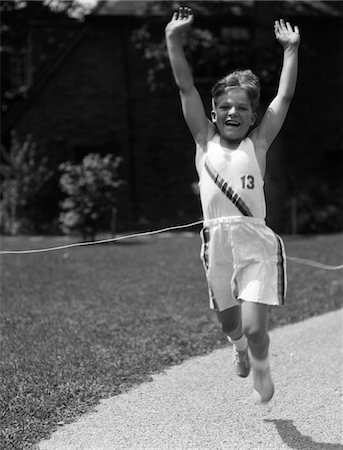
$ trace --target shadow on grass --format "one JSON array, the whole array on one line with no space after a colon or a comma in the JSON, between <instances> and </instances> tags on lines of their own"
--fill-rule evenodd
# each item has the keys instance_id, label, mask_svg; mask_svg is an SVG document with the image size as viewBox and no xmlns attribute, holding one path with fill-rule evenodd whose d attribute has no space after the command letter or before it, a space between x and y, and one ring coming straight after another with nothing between
<instances>
[{"instance_id":1,"label":"shadow on grass","mask_svg":"<svg viewBox=\"0 0 343 450\"><path fill-rule=\"evenodd\" d=\"M329 450L342 450L343 448L342 444L337 444L318 442L313 441L311 437L306 435L302 435L299 431L294 425L292 420L274 419L276 420L268 419L264 419L264 422L270 423L274 423L277 430L284 443L293 449Z\"/></svg>"}]
</instances>

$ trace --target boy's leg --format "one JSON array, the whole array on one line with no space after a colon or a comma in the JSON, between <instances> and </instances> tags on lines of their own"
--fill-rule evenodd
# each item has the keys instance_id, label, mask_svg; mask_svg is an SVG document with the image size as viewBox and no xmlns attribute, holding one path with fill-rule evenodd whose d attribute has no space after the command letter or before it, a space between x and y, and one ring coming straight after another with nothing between
<instances>
[{"instance_id":1,"label":"boy's leg","mask_svg":"<svg viewBox=\"0 0 343 450\"><path fill-rule=\"evenodd\" d=\"M217 317L220 323L222 330L226 335L232 339L237 340L242 337L243 333L242 331L241 312L241 306L233 306L233 307L226 309L222 311L216 311Z\"/></svg>"},{"instance_id":2,"label":"boy's leg","mask_svg":"<svg viewBox=\"0 0 343 450\"><path fill-rule=\"evenodd\" d=\"M255 403L264 403L270 401L274 393L274 384L271 375L269 363L269 336L267 330L267 325L268 305L250 302L242 302L242 329L248 340L253 375L254 387L254 392L253 396Z\"/></svg>"},{"instance_id":3,"label":"boy's leg","mask_svg":"<svg viewBox=\"0 0 343 450\"><path fill-rule=\"evenodd\" d=\"M242 302L242 330L248 340L250 350L253 356L258 359L264 359L268 356L269 342L269 336L267 332L267 320L269 305L251 302Z\"/></svg>"},{"instance_id":4,"label":"boy's leg","mask_svg":"<svg viewBox=\"0 0 343 450\"><path fill-rule=\"evenodd\" d=\"M241 306L235 306L221 311L217 311L217 316L223 331L233 346L233 361L237 375L241 377L248 377L250 370L250 364L248 352L248 342L242 330Z\"/></svg>"}]
</instances>

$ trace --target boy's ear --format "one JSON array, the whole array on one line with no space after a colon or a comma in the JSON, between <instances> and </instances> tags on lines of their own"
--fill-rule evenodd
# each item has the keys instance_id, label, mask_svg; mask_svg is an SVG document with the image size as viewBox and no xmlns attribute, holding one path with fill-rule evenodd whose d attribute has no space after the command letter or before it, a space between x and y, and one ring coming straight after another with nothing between
<instances>
[{"instance_id":1,"label":"boy's ear","mask_svg":"<svg viewBox=\"0 0 343 450\"><path fill-rule=\"evenodd\" d=\"M252 121L251 125L254 125L257 119L257 114L255 111L252 116Z\"/></svg>"},{"instance_id":2,"label":"boy's ear","mask_svg":"<svg viewBox=\"0 0 343 450\"><path fill-rule=\"evenodd\" d=\"M212 98L211 104L212 102L211 118L213 123L216 123L216 118L215 103L214 98Z\"/></svg>"}]
</instances>

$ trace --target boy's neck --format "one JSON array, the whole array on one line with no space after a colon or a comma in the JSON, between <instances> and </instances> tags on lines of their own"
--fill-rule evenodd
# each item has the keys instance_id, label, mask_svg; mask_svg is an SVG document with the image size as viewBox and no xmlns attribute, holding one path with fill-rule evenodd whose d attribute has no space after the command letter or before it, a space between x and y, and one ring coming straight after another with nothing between
<instances>
[{"instance_id":1,"label":"boy's neck","mask_svg":"<svg viewBox=\"0 0 343 450\"><path fill-rule=\"evenodd\" d=\"M227 149L232 150L236 150L240 145L244 138L236 140L229 140L219 135L219 141L221 146Z\"/></svg>"}]
</instances>

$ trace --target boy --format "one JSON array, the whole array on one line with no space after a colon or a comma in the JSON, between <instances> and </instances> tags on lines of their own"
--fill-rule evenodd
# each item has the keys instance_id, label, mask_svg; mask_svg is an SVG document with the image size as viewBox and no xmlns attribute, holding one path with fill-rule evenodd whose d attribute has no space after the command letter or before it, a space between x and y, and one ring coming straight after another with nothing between
<instances>
[{"instance_id":1,"label":"boy","mask_svg":"<svg viewBox=\"0 0 343 450\"><path fill-rule=\"evenodd\" d=\"M256 120L260 91L259 79L249 70L235 71L217 82L212 90L212 121L208 120L199 94L194 85L191 70L186 60L182 44L182 34L189 29L193 20L193 13L188 7L181 7L173 16L165 29L168 54L175 80L179 90L184 117L196 144L196 154L195 163L199 178L200 195L204 218L204 227L201 233L202 241L202 256L209 288L211 308L215 310L222 328L233 346L234 365L238 376L248 377L251 364L254 385L253 398L255 403L267 403L275 392L269 364L269 337L267 331L267 314L269 305L283 305L286 288L284 248L282 241L265 223L265 199L263 190L267 151L283 125L296 86L298 50L300 39L299 30L282 20L276 21L274 29L276 38L283 47L283 65L276 97L272 100L259 126L250 131Z\"/></svg>"}]
</instances>

